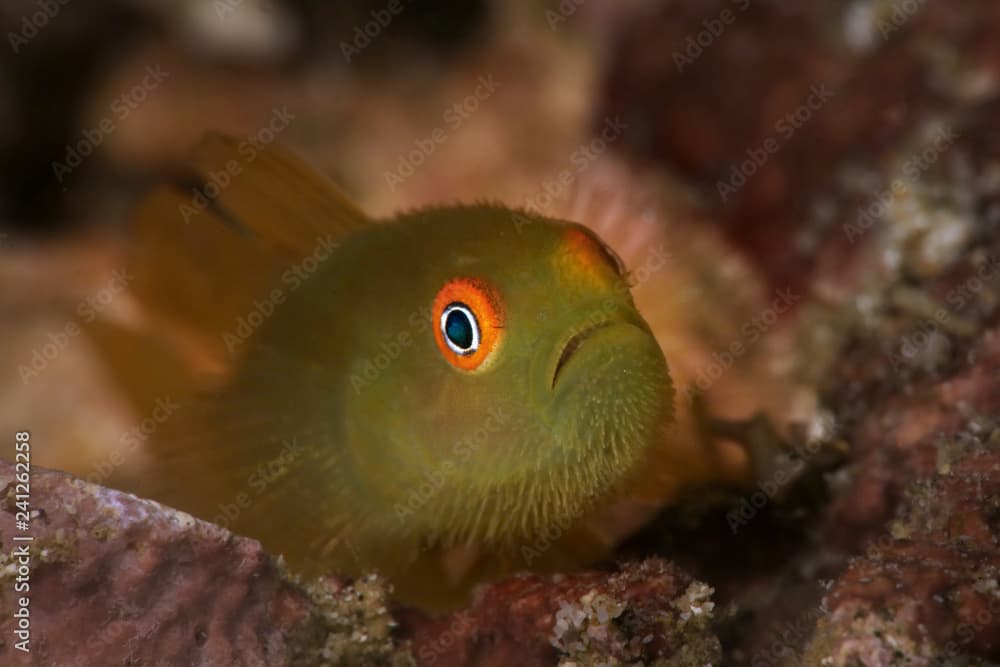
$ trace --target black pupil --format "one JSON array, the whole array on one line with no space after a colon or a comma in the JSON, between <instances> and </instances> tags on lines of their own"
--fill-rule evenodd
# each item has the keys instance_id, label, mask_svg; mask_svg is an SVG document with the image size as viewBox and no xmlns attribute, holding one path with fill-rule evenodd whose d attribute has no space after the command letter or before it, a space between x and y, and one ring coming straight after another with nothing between
<instances>
[{"instance_id":1,"label":"black pupil","mask_svg":"<svg viewBox=\"0 0 1000 667\"><path fill-rule=\"evenodd\" d=\"M469 349L473 342L473 325L467 314L459 310L454 310L448 314L445 323L445 332L449 340L457 347L463 350Z\"/></svg>"}]
</instances>

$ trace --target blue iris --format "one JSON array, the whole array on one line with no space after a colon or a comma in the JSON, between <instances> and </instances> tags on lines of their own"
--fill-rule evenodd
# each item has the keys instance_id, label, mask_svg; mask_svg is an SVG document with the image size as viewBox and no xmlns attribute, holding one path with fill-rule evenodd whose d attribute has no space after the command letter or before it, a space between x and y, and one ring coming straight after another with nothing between
<instances>
[{"instance_id":1,"label":"blue iris","mask_svg":"<svg viewBox=\"0 0 1000 667\"><path fill-rule=\"evenodd\" d=\"M445 333L450 342L458 348L462 350L467 350L473 345L474 339L474 331L475 325L472 321L469 313L462 309L455 308L447 315L444 328Z\"/></svg>"}]
</instances>

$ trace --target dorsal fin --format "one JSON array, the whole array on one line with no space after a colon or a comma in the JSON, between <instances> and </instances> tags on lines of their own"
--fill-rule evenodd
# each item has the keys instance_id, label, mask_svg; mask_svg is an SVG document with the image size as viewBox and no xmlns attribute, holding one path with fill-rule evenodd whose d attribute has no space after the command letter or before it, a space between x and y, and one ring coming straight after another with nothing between
<instances>
[{"instance_id":1,"label":"dorsal fin","mask_svg":"<svg viewBox=\"0 0 1000 667\"><path fill-rule=\"evenodd\" d=\"M187 330L202 333L219 342L255 304L269 296L272 288L280 288L281 271L308 256L323 260L340 239L370 223L361 211L332 183L282 147L272 144L263 146L212 133L205 136L195 150L191 170L192 186L183 193L175 188L160 188L147 198L136 214L136 242L131 264L137 277L135 292L143 306L169 318Z\"/></svg>"},{"instance_id":2,"label":"dorsal fin","mask_svg":"<svg viewBox=\"0 0 1000 667\"><path fill-rule=\"evenodd\" d=\"M252 235L228 224L210 209L193 216L183 213L183 207L191 205L192 197L164 186L150 194L137 211L135 235L129 259L129 272L135 278L130 292L137 301L142 315L161 337L167 333L164 329L176 329L177 335L202 339L189 344L202 348L212 366L226 363L225 333L237 328L239 318L247 316L256 299L261 300L276 283L287 260L278 256Z\"/></svg>"},{"instance_id":3,"label":"dorsal fin","mask_svg":"<svg viewBox=\"0 0 1000 667\"><path fill-rule=\"evenodd\" d=\"M123 381L142 415L146 405L163 394L140 361L144 354L168 355L181 362L170 366L176 377L161 378L164 387L171 387L172 396L182 385L197 391L214 377L227 374L248 348L245 340L274 298L274 291L286 291L291 287L281 281L285 271L308 256L321 263L342 238L370 223L337 187L295 156L276 145L262 146L211 133L197 145L183 184L160 186L144 199L136 212L127 270L133 315L124 322L95 322L90 331L117 378L141 378L142 383ZM147 340L129 346L122 342L130 329L132 335Z\"/></svg>"},{"instance_id":4,"label":"dorsal fin","mask_svg":"<svg viewBox=\"0 0 1000 667\"><path fill-rule=\"evenodd\" d=\"M226 217L249 229L266 244L282 255L297 259L311 254L320 240L335 241L367 225L369 220L338 188L308 165L275 143L263 146L213 133L205 136L196 149L194 167L202 183L201 190Z\"/></svg>"}]
</instances>

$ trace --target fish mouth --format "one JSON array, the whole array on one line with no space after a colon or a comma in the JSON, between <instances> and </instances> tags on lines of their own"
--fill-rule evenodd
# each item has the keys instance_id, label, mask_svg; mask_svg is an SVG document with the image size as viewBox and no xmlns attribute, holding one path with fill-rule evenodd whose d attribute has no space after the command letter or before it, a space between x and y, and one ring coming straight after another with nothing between
<instances>
[{"instance_id":1,"label":"fish mouth","mask_svg":"<svg viewBox=\"0 0 1000 667\"><path fill-rule=\"evenodd\" d=\"M584 327L571 336L564 345L561 353L556 363L551 382L551 388L554 389L561 373L569 361L585 342L589 338L598 331L613 325L614 321L603 321Z\"/></svg>"}]
</instances>

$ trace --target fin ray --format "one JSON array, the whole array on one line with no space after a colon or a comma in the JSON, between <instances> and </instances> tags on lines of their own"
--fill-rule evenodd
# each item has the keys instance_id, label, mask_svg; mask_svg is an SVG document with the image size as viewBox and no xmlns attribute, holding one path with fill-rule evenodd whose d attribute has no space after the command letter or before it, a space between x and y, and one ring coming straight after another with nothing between
<instances>
[{"instance_id":1,"label":"fin ray","mask_svg":"<svg viewBox=\"0 0 1000 667\"><path fill-rule=\"evenodd\" d=\"M218 134L208 134L196 148L194 166L206 189L210 183L215 183L217 193L212 201L284 257L296 259L309 255L323 239L338 240L370 223L366 216L331 182L288 151L274 144L261 147L239 142L235 139Z\"/></svg>"}]
</instances>

